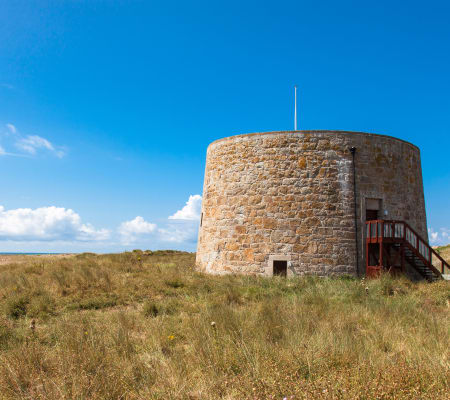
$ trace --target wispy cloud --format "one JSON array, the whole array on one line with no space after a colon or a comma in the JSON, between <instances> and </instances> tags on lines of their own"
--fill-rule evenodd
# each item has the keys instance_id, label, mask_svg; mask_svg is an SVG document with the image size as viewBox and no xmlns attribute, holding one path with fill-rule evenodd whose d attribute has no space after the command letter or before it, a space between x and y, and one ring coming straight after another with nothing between
<instances>
[{"instance_id":1,"label":"wispy cloud","mask_svg":"<svg viewBox=\"0 0 450 400\"><path fill-rule=\"evenodd\" d=\"M105 229L96 229L90 224L81 222L81 218L77 213L70 209L52 206L33 209L29 208L22 208L7 210L2 206L0 206L0 240L5 241L100 241L110 238L110 232Z\"/></svg>"},{"instance_id":2,"label":"wispy cloud","mask_svg":"<svg viewBox=\"0 0 450 400\"><path fill-rule=\"evenodd\" d=\"M186 244L189 243L191 244L196 242L198 235L198 224L196 223L193 224L192 221L175 224L170 224L163 228L158 228L158 233L160 240L164 242L175 243L182 243Z\"/></svg>"},{"instance_id":3,"label":"wispy cloud","mask_svg":"<svg viewBox=\"0 0 450 400\"><path fill-rule=\"evenodd\" d=\"M6 125L7 131L3 135L8 144L15 147L19 152L34 156L40 151L44 151L52 154L59 158L66 156L66 151L64 147L53 145L49 140L37 135L21 135L15 125L8 123ZM4 151L4 155L20 155Z\"/></svg>"},{"instance_id":4,"label":"wispy cloud","mask_svg":"<svg viewBox=\"0 0 450 400\"><path fill-rule=\"evenodd\" d=\"M27 157L26 155L13 153L6 152L6 151L0 144L0 156L6 156L23 157Z\"/></svg>"},{"instance_id":5,"label":"wispy cloud","mask_svg":"<svg viewBox=\"0 0 450 400\"><path fill-rule=\"evenodd\" d=\"M443 245L450 244L450 229L446 228L441 228L437 230L432 229L434 228L429 228L428 230L429 236L429 240L432 245Z\"/></svg>"},{"instance_id":6,"label":"wispy cloud","mask_svg":"<svg viewBox=\"0 0 450 400\"><path fill-rule=\"evenodd\" d=\"M7 123L6 126L11 133L15 134L17 133L17 129L13 124Z\"/></svg>"},{"instance_id":7,"label":"wispy cloud","mask_svg":"<svg viewBox=\"0 0 450 400\"><path fill-rule=\"evenodd\" d=\"M63 158L65 154L63 150L57 149L46 139L36 135L29 135L18 140L17 140L15 144L17 148L23 151L32 155L35 155L39 149L43 149L48 150L53 153L59 158Z\"/></svg>"},{"instance_id":8,"label":"wispy cloud","mask_svg":"<svg viewBox=\"0 0 450 400\"><path fill-rule=\"evenodd\" d=\"M199 220L200 218L201 208L202 196L197 194L195 195L190 195L188 200L183 208L171 216L169 216L169 219L178 220Z\"/></svg>"}]
</instances>

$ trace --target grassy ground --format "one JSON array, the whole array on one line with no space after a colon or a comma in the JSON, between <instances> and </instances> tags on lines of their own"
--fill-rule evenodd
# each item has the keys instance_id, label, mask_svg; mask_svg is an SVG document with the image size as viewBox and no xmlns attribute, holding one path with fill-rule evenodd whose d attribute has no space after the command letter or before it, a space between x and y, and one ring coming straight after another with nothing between
<instances>
[{"instance_id":1,"label":"grassy ground","mask_svg":"<svg viewBox=\"0 0 450 400\"><path fill-rule=\"evenodd\" d=\"M442 257L447 261L450 262L450 244L447 244L449 245L439 247L436 249L437 251L440 255Z\"/></svg>"},{"instance_id":2,"label":"grassy ground","mask_svg":"<svg viewBox=\"0 0 450 400\"><path fill-rule=\"evenodd\" d=\"M435 247L434 249L441 257L449 263L450 263L450 244L445 246ZM436 267L440 272L442 267L441 260L434 256L432 256L432 261L435 267ZM444 268L444 274L450 274L450 270L448 268Z\"/></svg>"},{"instance_id":3,"label":"grassy ground","mask_svg":"<svg viewBox=\"0 0 450 400\"><path fill-rule=\"evenodd\" d=\"M450 296L448 282L416 283L385 276L378 280L298 278L288 280L230 276L218 277L202 275L193 270L194 255L186 253L160 252L145 255L136 252L114 255L81 255L63 258L27 258L26 262L0 265L0 398L45 399L277 399L446 399L449 391L449 326Z\"/></svg>"}]
</instances>

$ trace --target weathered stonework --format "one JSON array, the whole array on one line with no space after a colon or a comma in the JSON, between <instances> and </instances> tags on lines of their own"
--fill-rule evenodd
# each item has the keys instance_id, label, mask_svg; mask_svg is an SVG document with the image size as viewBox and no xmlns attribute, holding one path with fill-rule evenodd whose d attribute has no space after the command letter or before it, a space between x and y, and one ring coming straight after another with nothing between
<instances>
[{"instance_id":1,"label":"weathered stonework","mask_svg":"<svg viewBox=\"0 0 450 400\"><path fill-rule=\"evenodd\" d=\"M199 270L210 273L236 273L272 275L271 262L276 259L289 261L288 275L299 274L329 275L336 274L357 274L354 220L354 192L351 147L356 147L356 175L360 268L363 273L366 203L371 199L379 199L383 215L378 218L405 220L426 239L427 231L419 149L414 145L392 137L358 132L328 131L298 131L261 133L234 136L213 142L208 148L204 183L201 225L199 235L196 264Z\"/></svg>"}]
</instances>

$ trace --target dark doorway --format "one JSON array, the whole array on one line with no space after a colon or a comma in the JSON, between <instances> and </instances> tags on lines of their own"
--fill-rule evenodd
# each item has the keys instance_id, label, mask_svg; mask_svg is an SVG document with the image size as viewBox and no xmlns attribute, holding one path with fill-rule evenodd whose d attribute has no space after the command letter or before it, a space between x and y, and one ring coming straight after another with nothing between
<instances>
[{"instance_id":1,"label":"dark doorway","mask_svg":"<svg viewBox=\"0 0 450 400\"><path fill-rule=\"evenodd\" d=\"M286 277L287 275L287 261L274 260L273 263L273 275L276 276L281 276Z\"/></svg>"},{"instance_id":2,"label":"dark doorway","mask_svg":"<svg viewBox=\"0 0 450 400\"><path fill-rule=\"evenodd\" d=\"M366 210L366 221L377 220L378 218L378 210Z\"/></svg>"},{"instance_id":3,"label":"dark doorway","mask_svg":"<svg viewBox=\"0 0 450 400\"><path fill-rule=\"evenodd\" d=\"M379 217L382 201L381 199L367 198L366 199L366 221L368 221L377 220Z\"/></svg>"}]
</instances>

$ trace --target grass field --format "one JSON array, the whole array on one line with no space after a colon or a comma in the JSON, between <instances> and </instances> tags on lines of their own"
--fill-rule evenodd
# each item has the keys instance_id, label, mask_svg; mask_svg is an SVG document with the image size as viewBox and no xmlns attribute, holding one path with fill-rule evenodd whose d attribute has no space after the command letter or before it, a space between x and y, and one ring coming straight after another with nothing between
<instances>
[{"instance_id":1,"label":"grass field","mask_svg":"<svg viewBox=\"0 0 450 400\"><path fill-rule=\"evenodd\" d=\"M346 399L447 399L449 391L450 290L448 282L416 283L384 276L380 279L368 281L346 278L299 278L289 279L202 275L193 270L194 254L174 252L134 253L111 255L85 254L61 258L31 257L0 265L0 399Z\"/></svg>"}]
</instances>

